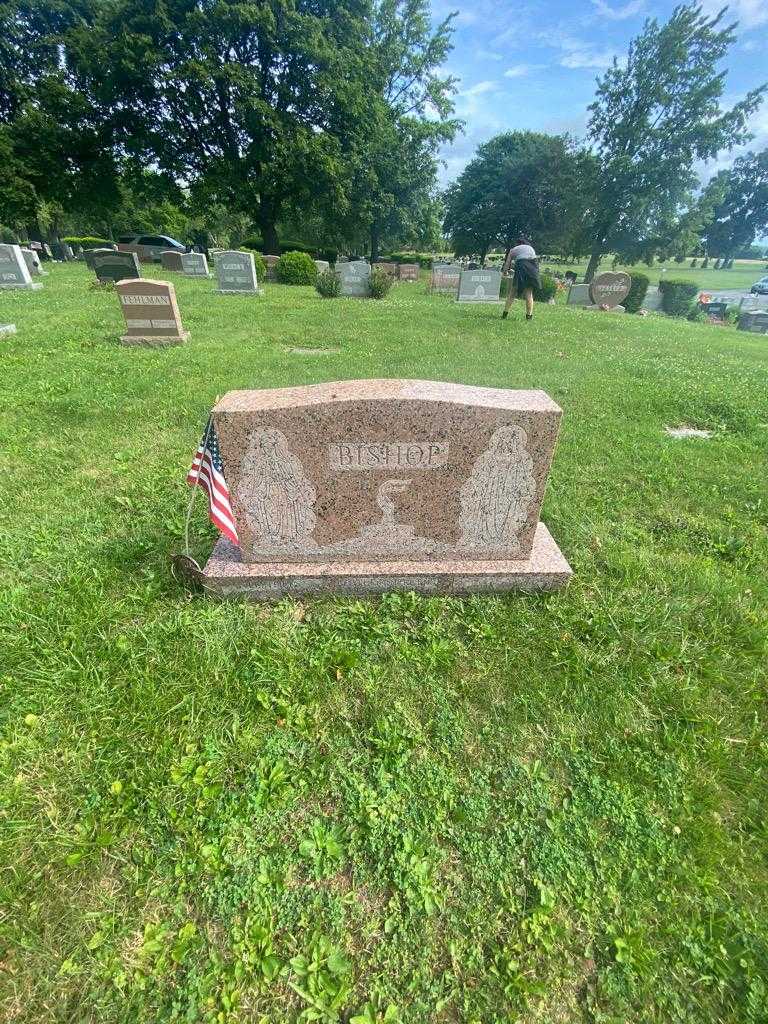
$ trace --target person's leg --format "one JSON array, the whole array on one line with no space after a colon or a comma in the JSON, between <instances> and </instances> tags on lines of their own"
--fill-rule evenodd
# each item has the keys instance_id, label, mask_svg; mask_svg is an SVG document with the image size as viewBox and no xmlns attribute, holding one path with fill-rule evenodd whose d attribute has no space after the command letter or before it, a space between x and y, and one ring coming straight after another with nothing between
<instances>
[{"instance_id":1,"label":"person's leg","mask_svg":"<svg viewBox=\"0 0 768 1024\"><path fill-rule=\"evenodd\" d=\"M526 307L526 318L531 319L533 315L533 305L534 307L533 290L530 288L525 288L523 293Z\"/></svg>"}]
</instances>

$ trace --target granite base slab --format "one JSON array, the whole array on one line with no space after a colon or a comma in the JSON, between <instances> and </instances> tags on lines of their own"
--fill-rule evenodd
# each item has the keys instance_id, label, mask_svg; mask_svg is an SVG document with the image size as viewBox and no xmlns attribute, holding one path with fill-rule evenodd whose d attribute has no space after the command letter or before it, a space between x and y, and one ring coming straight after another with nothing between
<instances>
[{"instance_id":1,"label":"granite base slab","mask_svg":"<svg viewBox=\"0 0 768 1024\"><path fill-rule=\"evenodd\" d=\"M419 562L413 561L321 563L243 563L239 548L223 538L218 541L202 572L201 582L206 589L222 597L243 597L254 600L276 600L286 596L317 594L375 595L392 591L414 591L418 593L457 596L475 593L501 593L511 591L553 591L566 585L572 576L572 571L544 523L538 523L530 558L521 560Z\"/></svg>"},{"instance_id":2,"label":"granite base slab","mask_svg":"<svg viewBox=\"0 0 768 1024\"><path fill-rule=\"evenodd\" d=\"M120 336L120 343L126 346L141 347L162 347L173 346L182 344L188 340L190 336L190 332L184 332L181 336L175 337L141 336Z\"/></svg>"}]
</instances>

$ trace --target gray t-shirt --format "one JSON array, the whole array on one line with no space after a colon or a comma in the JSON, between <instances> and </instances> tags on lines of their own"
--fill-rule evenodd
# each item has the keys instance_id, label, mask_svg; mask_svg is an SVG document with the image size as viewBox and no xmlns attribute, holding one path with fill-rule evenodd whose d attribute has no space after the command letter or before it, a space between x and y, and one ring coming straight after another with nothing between
<instances>
[{"instance_id":1,"label":"gray t-shirt","mask_svg":"<svg viewBox=\"0 0 768 1024\"><path fill-rule=\"evenodd\" d=\"M526 244L519 244L511 249L509 256L509 260L522 259L537 259L534 248L530 245Z\"/></svg>"}]
</instances>

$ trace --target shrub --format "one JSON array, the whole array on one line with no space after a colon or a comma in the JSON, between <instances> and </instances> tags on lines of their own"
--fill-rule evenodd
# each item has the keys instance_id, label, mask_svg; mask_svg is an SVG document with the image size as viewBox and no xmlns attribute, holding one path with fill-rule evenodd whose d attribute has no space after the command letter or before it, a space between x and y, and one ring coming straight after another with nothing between
<instances>
[{"instance_id":1,"label":"shrub","mask_svg":"<svg viewBox=\"0 0 768 1024\"><path fill-rule=\"evenodd\" d=\"M675 263L680 264L684 263L685 261L685 255L683 254L679 254L674 257L674 259Z\"/></svg>"},{"instance_id":2,"label":"shrub","mask_svg":"<svg viewBox=\"0 0 768 1024\"><path fill-rule=\"evenodd\" d=\"M687 315L690 309L692 301L700 290L698 285L686 280L669 278L671 279L662 279L659 283L659 288L662 298L662 308L665 313L672 316L683 317Z\"/></svg>"},{"instance_id":3,"label":"shrub","mask_svg":"<svg viewBox=\"0 0 768 1024\"><path fill-rule=\"evenodd\" d=\"M263 282L266 278L266 264L260 252L253 250L246 246L242 246L240 251L252 252L254 257L254 264L257 280L259 282Z\"/></svg>"},{"instance_id":4,"label":"shrub","mask_svg":"<svg viewBox=\"0 0 768 1024\"><path fill-rule=\"evenodd\" d=\"M721 268L721 266L722 262L720 258L717 258L713 266L713 270L717 270Z\"/></svg>"},{"instance_id":5,"label":"shrub","mask_svg":"<svg viewBox=\"0 0 768 1024\"><path fill-rule=\"evenodd\" d=\"M534 300L537 302L546 302L555 297L557 290L557 280L548 273L540 274L541 287L533 290Z\"/></svg>"},{"instance_id":6,"label":"shrub","mask_svg":"<svg viewBox=\"0 0 768 1024\"><path fill-rule=\"evenodd\" d=\"M325 298L333 298L338 297L340 290L340 278L334 271L328 270L317 275L315 286L318 293Z\"/></svg>"},{"instance_id":7,"label":"shrub","mask_svg":"<svg viewBox=\"0 0 768 1024\"><path fill-rule=\"evenodd\" d=\"M375 266L371 269L370 282L370 294L373 299L383 299L388 293L393 283L393 276L382 269Z\"/></svg>"},{"instance_id":8,"label":"shrub","mask_svg":"<svg viewBox=\"0 0 768 1024\"><path fill-rule=\"evenodd\" d=\"M707 269L709 265L709 258L707 255L702 261L701 265L701 269Z\"/></svg>"},{"instance_id":9,"label":"shrub","mask_svg":"<svg viewBox=\"0 0 768 1024\"><path fill-rule=\"evenodd\" d=\"M649 277L642 273L636 272L630 274L631 284L630 290L626 298L622 303L628 313L634 313L638 312L646 295L650 282Z\"/></svg>"},{"instance_id":10,"label":"shrub","mask_svg":"<svg viewBox=\"0 0 768 1024\"><path fill-rule=\"evenodd\" d=\"M283 254L276 263L275 270L277 280L284 284L297 285L315 285L317 278L317 267L309 254L305 252L293 251Z\"/></svg>"},{"instance_id":11,"label":"shrub","mask_svg":"<svg viewBox=\"0 0 768 1024\"><path fill-rule=\"evenodd\" d=\"M696 267L698 262L696 258L695 258L691 260L690 267L692 269Z\"/></svg>"},{"instance_id":12,"label":"shrub","mask_svg":"<svg viewBox=\"0 0 768 1024\"><path fill-rule=\"evenodd\" d=\"M67 236L60 238L62 242L71 246L76 245L80 245L85 249L98 248L112 246L113 241L95 236Z\"/></svg>"}]
</instances>

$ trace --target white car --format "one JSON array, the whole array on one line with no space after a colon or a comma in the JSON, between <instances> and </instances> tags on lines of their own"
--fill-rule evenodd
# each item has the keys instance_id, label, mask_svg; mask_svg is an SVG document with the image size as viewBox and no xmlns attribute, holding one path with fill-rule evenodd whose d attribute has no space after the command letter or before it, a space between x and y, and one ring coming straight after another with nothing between
<instances>
[{"instance_id":1,"label":"white car","mask_svg":"<svg viewBox=\"0 0 768 1024\"><path fill-rule=\"evenodd\" d=\"M140 262L160 262L160 254L164 251L174 250L182 253L187 251L187 247L170 236L154 235L120 235L117 244L119 251L136 253Z\"/></svg>"},{"instance_id":2,"label":"white car","mask_svg":"<svg viewBox=\"0 0 768 1024\"><path fill-rule=\"evenodd\" d=\"M750 290L752 294L763 295L768 295L768 276L765 276L752 285Z\"/></svg>"}]
</instances>

